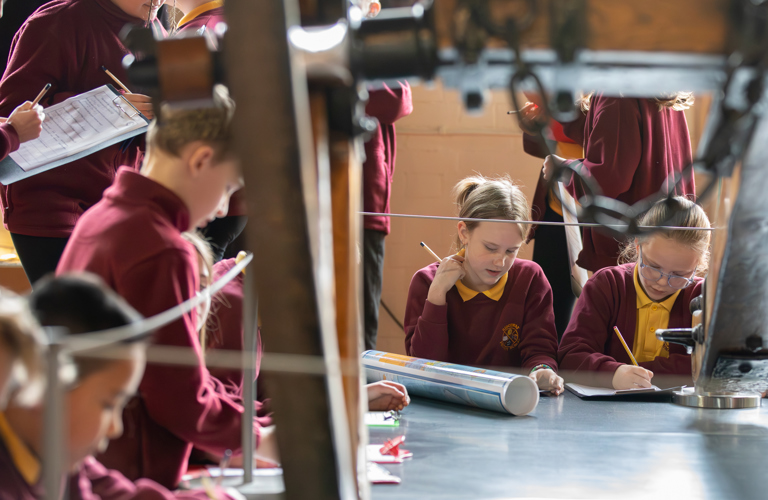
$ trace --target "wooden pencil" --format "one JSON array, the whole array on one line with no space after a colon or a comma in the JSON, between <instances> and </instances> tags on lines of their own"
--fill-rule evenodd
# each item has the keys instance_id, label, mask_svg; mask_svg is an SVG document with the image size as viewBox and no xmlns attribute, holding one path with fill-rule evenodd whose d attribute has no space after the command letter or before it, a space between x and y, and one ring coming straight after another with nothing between
<instances>
[{"instance_id":1,"label":"wooden pencil","mask_svg":"<svg viewBox=\"0 0 768 500\"><path fill-rule=\"evenodd\" d=\"M634 366L639 366L636 360L628 346L625 341L617 326L614 326L614 330L620 341L630 358Z\"/></svg>"}]
</instances>

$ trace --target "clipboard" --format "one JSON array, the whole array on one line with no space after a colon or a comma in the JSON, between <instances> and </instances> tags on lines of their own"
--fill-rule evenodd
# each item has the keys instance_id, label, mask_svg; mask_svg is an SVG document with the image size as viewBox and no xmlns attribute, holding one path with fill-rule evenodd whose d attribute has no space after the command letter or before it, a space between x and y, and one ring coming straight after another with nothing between
<instances>
[{"instance_id":1,"label":"clipboard","mask_svg":"<svg viewBox=\"0 0 768 500\"><path fill-rule=\"evenodd\" d=\"M657 400L667 400L671 399L674 392L679 391L686 386L680 386L662 389L656 386L646 389L637 389L617 390L608 388L594 387L571 383L566 383L566 388L581 399L590 400L626 400L630 401Z\"/></svg>"},{"instance_id":2,"label":"clipboard","mask_svg":"<svg viewBox=\"0 0 768 500\"><path fill-rule=\"evenodd\" d=\"M43 123L43 131L39 138L22 144L21 147L0 162L0 183L7 185L28 178L90 155L105 148L146 132L150 121L131 105L136 114L130 115L120 106L113 104L115 98L123 96L110 84L103 86L73 97L45 109L46 119ZM94 132L90 139L87 139L89 133L96 129L98 124L93 122L101 119L109 122L113 116L121 116L120 127L113 131ZM72 133L83 133L86 139L73 138ZM28 163L46 161L38 166L29 167ZM80 115L75 115L88 109L88 116L84 118ZM27 158L30 162L20 164L17 160ZM92 110L106 111L99 114ZM124 104L131 104L123 98ZM89 109L85 106L96 106ZM124 122L131 124L123 126ZM22 165L28 166L26 170Z\"/></svg>"}]
</instances>

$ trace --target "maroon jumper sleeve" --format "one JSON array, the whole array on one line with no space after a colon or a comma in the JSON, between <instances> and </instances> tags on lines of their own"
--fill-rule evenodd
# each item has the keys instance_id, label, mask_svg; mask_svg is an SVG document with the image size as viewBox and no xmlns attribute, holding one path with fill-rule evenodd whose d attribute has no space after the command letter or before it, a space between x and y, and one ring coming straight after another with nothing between
<instances>
[{"instance_id":1,"label":"maroon jumper sleeve","mask_svg":"<svg viewBox=\"0 0 768 500\"><path fill-rule=\"evenodd\" d=\"M18 149L20 144L17 132L11 124L3 123L0 127L0 160L4 159L12 152Z\"/></svg>"},{"instance_id":2,"label":"maroon jumper sleeve","mask_svg":"<svg viewBox=\"0 0 768 500\"><path fill-rule=\"evenodd\" d=\"M14 37L11 47L9 60L0 87L0 116L8 116L14 109L27 100L32 101L48 82L52 84L51 88L41 102L44 106L49 103L59 102L67 97L57 96L62 86L61 77L67 74L69 64L78 64L73 59L73 54L66 54L62 52L65 43L45 43L52 40L51 33L56 32L56 28L39 22L30 22L24 24Z\"/></svg>"},{"instance_id":3,"label":"maroon jumper sleeve","mask_svg":"<svg viewBox=\"0 0 768 500\"><path fill-rule=\"evenodd\" d=\"M642 139L640 123L641 116L637 100L594 97L592 101L593 110L591 131L584 141L585 158L583 160L582 175L593 179L601 188L603 195L615 199L629 190L642 156ZM572 180L566 187L577 199L585 194L580 182Z\"/></svg>"},{"instance_id":4,"label":"maroon jumper sleeve","mask_svg":"<svg viewBox=\"0 0 768 500\"><path fill-rule=\"evenodd\" d=\"M383 88L369 92L369 100L366 106L366 114L374 117L378 119L380 123L387 125L392 125L398 120L412 113L413 109L411 88L408 82L398 82L399 88L394 90L385 84L383 84Z\"/></svg>"},{"instance_id":5,"label":"maroon jumper sleeve","mask_svg":"<svg viewBox=\"0 0 768 500\"><path fill-rule=\"evenodd\" d=\"M611 295L611 290L605 273L596 273L585 285L581 295L577 301L569 324L561 340L558 355L560 370L565 371L596 371L612 373L622 365L610 356L604 354L606 344L613 327L611 323L614 299Z\"/></svg>"},{"instance_id":6,"label":"maroon jumper sleeve","mask_svg":"<svg viewBox=\"0 0 768 500\"><path fill-rule=\"evenodd\" d=\"M228 448L237 454L241 449L240 429L243 409L221 384L216 382L206 369L196 328L196 321L190 314L156 331L153 337L153 343L165 346L178 346L191 349L198 358L197 367L186 367L153 363L148 364L139 390L149 415L159 424L181 439L191 443L196 447L215 454L223 454ZM176 249L165 251L149 260L138 264L123 274L122 282L118 283L117 290L123 290L129 303L149 317L171 308L195 295L197 281L194 275L196 270ZM257 444L259 436L259 425L255 421L254 430Z\"/></svg>"},{"instance_id":7,"label":"maroon jumper sleeve","mask_svg":"<svg viewBox=\"0 0 768 500\"><path fill-rule=\"evenodd\" d=\"M426 275L425 270L421 270L413 276L409 290L405 315L405 343L406 353L411 356L444 361L448 360L449 335L448 330L448 305L437 306L427 300L428 292L432 281Z\"/></svg>"},{"instance_id":8,"label":"maroon jumper sleeve","mask_svg":"<svg viewBox=\"0 0 768 500\"><path fill-rule=\"evenodd\" d=\"M77 473L72 475L70 479L70 499L75 500L205 500L209 498L203 490L196 490L172 492L160 485L148 479L140 479L134 483L117 471L108 469L92 457L87 457ZM222 493L222 498L230 499L230 497Z\"/></svg>"},{"instance_id":9,"label":"maroon jumper sleeve","mask_svg":"<svg viewBox=\"0 0 768 500\"><path fill-rule=\"evenodd\" d=\"M554 322L553 299L551 288L542 271L538 269L532 280L525 299L525 310L521 338L520 351L522 362L522 367L529 370L540 364L545 364L551 367L554 371L558 371L558 365L556 360L558 347L556 327Z\"/></svg>"}]
</instances>

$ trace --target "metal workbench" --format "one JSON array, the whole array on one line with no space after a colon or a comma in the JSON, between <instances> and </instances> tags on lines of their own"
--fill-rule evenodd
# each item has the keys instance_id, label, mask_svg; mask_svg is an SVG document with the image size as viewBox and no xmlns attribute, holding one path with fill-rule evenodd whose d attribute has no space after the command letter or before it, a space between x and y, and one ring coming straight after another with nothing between
<instances>
[{"instance_id":1,"label":"metal workbench","mask_svg":"<svg viewBox=\"0 0 768 500\"><path fill-rule=\"evenodd\" d=\"M373 500L424 499L572 498L577 499L768 499L768 409L718 410L693 409L660 402L584 401L567 392L561 397L542 397L537 409L528 416L517 417L416 398L402 413L400 428L371 428L370 443L383 443L387 438L406 434L404 448L414 452L414 457L402 464L382 466L403 479L400 485L376 485L372 487Z\"/></svg>"}]
</instances>

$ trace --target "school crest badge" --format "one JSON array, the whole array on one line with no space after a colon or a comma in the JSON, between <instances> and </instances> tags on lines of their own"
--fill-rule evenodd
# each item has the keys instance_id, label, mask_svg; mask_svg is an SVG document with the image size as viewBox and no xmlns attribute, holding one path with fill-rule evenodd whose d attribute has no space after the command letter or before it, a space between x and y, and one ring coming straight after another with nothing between
<instances>
[{"instance_id":1,"label":"school crest badge","mask_svg":"<svg viewBox=\"0 0 768 500\"><path fill-rule=\"evenodd\" d=\"M500 344L502 348L508 351L515 348L519 343L519 334L520 326L514 323L508 325L503 328L503 335Z\"/></svg>"}]
</instances>

